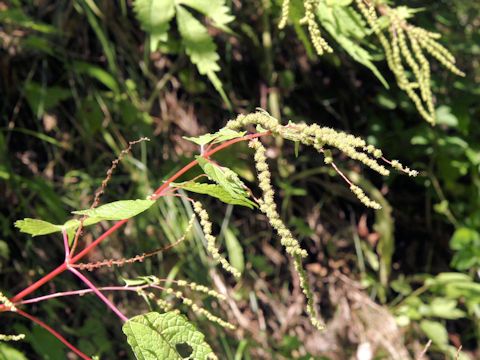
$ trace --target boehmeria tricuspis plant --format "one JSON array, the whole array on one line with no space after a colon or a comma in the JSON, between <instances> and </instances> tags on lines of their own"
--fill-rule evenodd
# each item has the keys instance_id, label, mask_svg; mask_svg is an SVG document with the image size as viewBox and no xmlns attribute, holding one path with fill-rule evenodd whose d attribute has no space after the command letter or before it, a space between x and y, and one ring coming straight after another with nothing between
<instances>
[{"instance_id":1,"label":"boehmeria tricuspis plant","mask_svg":"<svg viewBox=\"0 0 480 360\"><path fill-rule=\"evenodd\" d=\"M227 296L205 286L183 280L168 281L173 285L167 286L166 280L150 275L126 281L126 285L114 285L98 287L81 271L86 270L92 271L105 266L119 266L139 261L172 247L185 240L195 221L199 221L205 238L205 245L212 258L237 279L242 274L231 265L216 246L216 240L208 213L202 203L185 196L184 192L207 194L228 204L257 208L264 214L279 237L282 245L292 261L307 301L306 310L312 324L319 330L325 328L318 312L303 261L308 254L286 225L278 213L265 148L259 139L268 136L277 137L295 142L296 146L301 145L313 147L323 157L326 166L332 166L364 205L377 210L381 206L371 199L341 171L333 159L338 152L385 176L390 175L389 167L415 177L417 173L395 160L390 161L385 158L381 150L352 135L315 124L309 125L290 122L284 125L261 109L254 113L239 116L228 122L224 128L213 134L208 134L195 138L186 138L200 146L200 154L193 160L169 178L152 194L145 199L118 201L99 206L100 198L118 163L129 151L134 142L113 163L101 188L95 195L91 209L72 212L83 217L58 226L41 220L26 219L15 222L19 229L34 236L59 232L65 248L65 261L46 275L11 298L0 294L0 312L12 312L31 320L44 328L61 341L82 359L91 359L47 324L23 310L27 305L59 297L94 294L120 319L128 341L138 359L154 359L158 358L181 359L175 345L186 343L191 347L193 359L217 358L210 347L205 341L204 336L175 308L175 302L180 302L211 321L227 329L233 329L234 325L203 308L186 295L186 290L213 297L221 302ZM127 259L109 259L93 263L80 263L87 254L125 224L131 218L143 212L166 196L182 196L191 202L194 213L182 237L168 247L158 249ZM253 151L260 195L255 190L248 188L234 171L215 162L213 156L218 152L239 142L248 142ZM158 307L163 313L153 312L128 318L104 294L104 292L132 291ZM68 270L87 286L83 289L54 293L38 297L27 297L53 279ZM80 235L86 226L100 221L118 221L95 240L78 251ZM198 164L205 175L181 182L174 182ZM20 340L23 335L1 335L0 340Z\"/></svg>"}]
</instances>

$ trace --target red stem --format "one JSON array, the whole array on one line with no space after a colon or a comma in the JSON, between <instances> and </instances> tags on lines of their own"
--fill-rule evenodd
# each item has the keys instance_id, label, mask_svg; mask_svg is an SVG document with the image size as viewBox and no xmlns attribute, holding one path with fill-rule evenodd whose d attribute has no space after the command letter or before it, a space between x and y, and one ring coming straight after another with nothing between
<instances>
[{"instance_id":1,"label":"red stem","mask_svg":"<svg viewBox=\"0 0 480 360\"><path fill-rule=\"evenodd\" d=\"M60 274L67 270L67 264L63 263L52 271L13 297L11 300L14 303L19 301L34 291ZM82 258L105 239L128 221L127 218L116 223L98 238L87 246L70 260L70 264L74 264ZM230 140L205 153L203 157L207 158L220 151L236 143L250 140L272 134L268 130L267 132L251 134L238 138ZM193 160L164 182L154 193L157 198L160 197L164 190L168 188L169 184L174 181L198 164L198 160Z\"/></svg>"},{"instance_id":2,"label":"red stem","mask_svg":"<svg viewBox=\"0 0 480 360\"><path fill-rule=\"evenodd\" d=\"M48 325L39 319L17 308L16 312L22 316L34 322L48 331L53 335L76 354L81 358L85 360L90 360L92 359L82 352L69 342L60 334Z\"/></svg>"}]
</instances>

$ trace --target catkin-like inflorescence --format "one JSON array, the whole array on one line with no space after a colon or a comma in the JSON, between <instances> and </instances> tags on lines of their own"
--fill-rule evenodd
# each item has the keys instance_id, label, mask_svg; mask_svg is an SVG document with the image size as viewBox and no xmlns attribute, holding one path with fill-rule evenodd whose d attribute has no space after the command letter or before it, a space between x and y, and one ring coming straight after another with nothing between
<instances>
[{"instance_id":1,"label":"catkin-like inflorescence","mask_svg":"<svg viewBox=\"0 0 480 360\"><path fill-rule=\"evenodd\" d=\"M274 198L274 191L271 182L271 177L267 162L266 161L265 149L261 143L257 140L252 140L249 144L255 151L255 155L254 155L256 167L258 174L259 186L262 191L263 195L260 201L260 209L267 217L270 223L280 236L282 244L290 255L295 256L305 257L309 254L303 249L302 249L297 239L295 239L292 233L285 225L278 214Z\"/></svg>"},{"instance_id":2,"label":"catkin-like inflorescence","mask_svg":"<svg viewBox=\"0 0 480 360\"><path fill-rule=\"evenodd\" d=\"M278 214L274 200L274 192L270 178L270 173L266 159L266 150L259 140L255 139L250 142L249 146L255 150L255 161L258 174L259 186L263 193L260 203L260 210L265 213L271 225L277 232L281 239L281 243L285 248L288 254L292 256L295 268L300 280L300 285L307 299L307 312L313 325L319 329L324 329L323 325L318 319L318 314L315 308L313 300L313 294L307 279L307 275L303 268L302 262L302 258L308 256L307 250L302 249L297 239L294 238L292 233L286 226Z\"/></svg>"},{"instance_id":3,"label":"catkin-like inflorescence","mask_svg":"<svg viewBox=\"0 0 480 360\"><path fill-rule=\"evenodd\" d=\"M194 282L188 282L184 280L177 280L176 283L177 286L182 287L188 288L196 292L203 293L207 295L215 298L221 301L227 300L226 299L225 295L221 294L218 292L204 285L198 284Z\"/></svg>"},{"instance_id":4,"label":"catkin-like inflorescence","mask_svg":"<svg viewBox=\"0 0 480 360\"><path fill-rule=\"evenodd\" d=\"M0 294L0 304L2 304L7 307L9 311L11 311L15 312L16 308L14 304L9 300L7 296L5 296L1 291ZM0 334L0 341L17 341L21 340L25 338L25 335L23 334L14 335Z\"/></svg>"},{"instance_id":5,"label":"catkin-like inflorescence","mask_svg":"<svg viewBox=\"0 0 480 360\"><path fill-rule=\"evenodd\" d=\"M196 201L193 205L193 209L198 216L200 221L200 224L203 230L205 238L207 242L207 250L211 255L216 262L219 262L224 269L229 272L237 278L241 276L240 272L236 269L223 257L221 255L218 249L215 244L216 238L212 234L212 224L209 219L207 211L205 210L200 202Z\"/></svg>"},{"instance_id":6,"label":"catkin-like inflorescence","mask_svg":"<svg viewBox=\"0 0 480 360\"><path fill-rule=\"evenodd\" d=\"M0 304L6 305L4 306L7 307L9 311L16 311L16 309L15 305L11 302L7 296L5 296L1 291L0 294Z\"/></svg>"},{"instance_id":7,"label":"catkin-like inflorescence","mask_svg":"<svg viewBox=\"0 0 480 360\"><path fill-rule=\"evenodd\" d=\"M196 304L190 299L184 296L184 294L180 291L176 291L171 294L177 299L182 301L182 303L192 309L193 312L206 318L210 321L215 323L225 328L233 330L237 327L234 325L214 315L209 311L201 307Z\"/></svg>"},{"instance_id":8,"label":"catkin-like inflorescence","mask_svg":"<svg viewBox=\"0 0 480 360\"><path fill-rule=\"evenodd\" d=\"M281 18L279 23L278 26L279 29L283 29L287 24L289 15L290 7L290 0L283 0L282 7Z\"/></svg>"},{"instance_id":9,"label":"catkin-like inflorescence","mask_svg":"<svg viewBox=\"0 0 480 360\"><path fill-rule=\"evenodd\" d=\"M322 36L319 26L316 20L315 12L318 4L318 0L304 0L305 16L299 21L303 24L306 24L310 35L311 40L318 55L322 56L325 52L330 53L334 51L327 42Z\"/></svg>"},{"instance_id":10,"label":"catkin-like inflorescence","mask_svg":"<svg viewBox=\"0 0 480 360\"><path fill-rule=\"evenodd\" d=\"M454 55L437 41L442 35L411 25L407 22L408 12L401 8L391 8L384 4L380 5L383 15L389 20L388 32L390 39L384 34L379 24L374 4L369 0L356 0L357 6L378 38L385 52L388 65L395 75L398 85L410 98L423 118L434 126L435 122L435 111L433 95L431 89L431 68L428 60L424 54L424 50L437 60L448 70L457 76L465 76L463 72L456 67ZM404 61L408 67L404 67Z\"/></svg>"},{"instance_id":11,"label":"catkin-like inflorescence","mask_svg":"<svg viewBox=\"0 0 480 360\"><path fill-rule=\"evenodd\" d=\"M5 342L12 341L19 341L24 339L25 337L25 335L24 334L12 335L0 334L0 341L7 341Z\"/></svg>"},{"instance_id":12,"label":"catkin-like inflorescence","mask_svg":"<svg viewBox=\"0 0 480 360\"><path fill-rule=\"evenodd\" d=\"M362 163L373 170L384 176L388 176L390 172L385 166L379 163L379 159L383 159L381 150L370 144L368 144L362 139L349 134L326 127L321 127L317 124L310 125L289 123L285 126L280 125L278 120L272 117L264 111L259 111L255 113L246 115L240 115L234 120L230 120L225 127L236 130L244 128L249 125L256 125L271 132L275 136L301 143L314 148L320 153L324 155L325 164L334 166L333 161L333 157L330 148L335 148L339 150L347 156ZM361 189L355 186L350 188L363 204L372 208L378 209L379 205L368 197ZM395 169L406 172L413 176L416 173L400 164ZM262 175L265 179L270 176L269 174Z\"/></svg>"}]
</instances>

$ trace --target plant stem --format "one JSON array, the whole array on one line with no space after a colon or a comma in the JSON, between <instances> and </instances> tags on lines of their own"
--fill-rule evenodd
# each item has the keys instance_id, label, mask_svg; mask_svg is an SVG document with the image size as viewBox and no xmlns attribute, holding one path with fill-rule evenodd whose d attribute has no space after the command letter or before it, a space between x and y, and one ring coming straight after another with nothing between
<instances>
[{"instance_id":1,"label":"plant stem","mask_svg":"<svg viewBox=\"0 0 480 360\"><path fill-rule=\"evenodd\" d=\"M60 274L67 270L67 264L63 263L46 275L13 297L11 300L14 303L18 302L34 291ZM74 264L84 257L88 253L129 220L127 218L116 223L109 229L70 260L70 264ZM272 134L268 130L267 132L257 133L244 136L239 138L233 139L219 145L213 149L207 152L203 156L206 158L211 156L217 152L222 150L236 143L249 140ZM167 180L155 191L153 195L155 199L162 196L163 192L167 189L170 184L189 170L198 164L198 160L193 160L188 164Z\"/></svg>"},{"instance_id":2,"label":"plant stem","mask_svg":"<svg viewBox=\"0 0 480 360\"><path fill-rule=\"evenodd\" d=\"M128 318L109 300L102 293L99 289L97 289L95 285L85 276L79 272L79 271L72 267L67 268L71 272L84 282L102 301L124 322L128 322Z\"/></svg>"},{"instance_id":3,"label":"plant stem","mask_svg":"<svg viewBox=\"0 0 480 360\"><path fill-rule=\"evenodd\" d=\"M48 325L39 319L21 310L17 309L16 312L20 315L34 322L48 331L53 335L76 354L81 358L85 360L91 360L91 358L89 357L74 346L69 342L60 334Z\"/></svg>"},{"instance_id":4,"label":"plant stem","mask_svg":"<svg viewBox=\"0 0 480 360\"><path fill-rule=\"evenodd\" d=\"M73 296L78 295L82 296L82 295L95 292L90 288L88 289L84 289L71 291L59 292L42 296L20 301L14 304L19 305L27 304L36 303L60 297ZM100 291L136 291L147 288L152 287L149 283L148 285L143 285L131 287L119 286L112 286L96 288Z\"/></svg>"}]
</instances>

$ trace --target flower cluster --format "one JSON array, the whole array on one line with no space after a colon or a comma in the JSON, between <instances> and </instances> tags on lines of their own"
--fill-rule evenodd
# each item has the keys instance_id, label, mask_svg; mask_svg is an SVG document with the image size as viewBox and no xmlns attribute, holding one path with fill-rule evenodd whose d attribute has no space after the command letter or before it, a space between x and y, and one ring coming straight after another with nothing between
<instances>
[{"instance_id":1,"label":"flower cluster","mask_svg":"<svg viewBox=\"0 0 480 360\"><path fill-rule=\"evenodd\" d=\"M1 291L0 293L0 304L1 304L5 305L6 309L7 307L9 311L16 311L16 307L14 305L9 299L7 296L5 296Z\"/></svg>"},{"instance_id":2,"label":"flower cluster","mask_svg":"<svg viewBox=\"0 0 480 360\"><path fill-rule=\"evenodd\" d=\"M304 0L305 15L300 21L301 24L305 24L307 25L311 40L318 55L322 56L325 52L330 53L334 51L323 37L322 37L320 29L315 17L315 12L317 5L318 0Z\"/></svg>"},{"instance_id":3,"label":"flower cluster","mask_svg":"<svg viewBox=\"0 0 480 360\"><path fill-rule=\"evenodd\" d=\"M23 334L14 335L10 335L0 334L0 341L19 341L24 339L25 337L25 335Z\"/></svg>"},{"instance_id":4,"label":"flower cluster","mask_svg":"<svg viewBox=\"0 0 480 360\"><path fill-rule=\"evenodd\" d=\"M223 257L221 255L218 249L215 244L216 238L212 234L212 224L209 219L209 215L200 202L197 201L193 203L193 208L195 212L199 217L201 226L207 243L207 250L211 255L216 262L219 262L224 269L229 272L237 278L241 276L240 272L236 269Z\"/></svg>"},{"instance_id":5,"label":"flower cluster","mask_svg":"<svg viewBox=\"0 0 480 360\"><path fill-rule=\"evenodd\" d=\"M382 4L380 8L382 14L388 19L388 26L389 40L382 30L373 2L362 0L355 0L360 11L366 19L373 31L378 37L386 55L386 59L389 67L395 75L399 87L406 92L415 105L420 114L425 120L434 125L436 121L434 103L431 88L431 71L429 62L424 53L424 51L436 59L448 70L457 76L465 76L463 72L456 67L454 55L437 41L442 36L410 24L405 20L411 15L406 7L391 8Z\"/></svg>"},{"instance_id":6,"label":"flower cluster","mask_svg":"<svg viewBox=\"0 0 480 360\"><path fill-rule=\"evenodd\" d=\"M316 20L315 12L317 8L318 0L303 0L304 10L304 17L300 20L300 24L307 25L311 40L314 47L318 55L322 56L325 52L330 53L334 51L327 42L322 36L319 26ZM290 5L290 0L284 0L282 4L282 12L280 21L278 25L279 29L283 29L286 25L288 20Z\"/></svg>"},{"instance_id":7,"label":"flower cluster","mask_svg":"<svg viewBox=\"0 0 480 360\"><path fill-rule=\"evenodd\" d=\"M251 124L259 126L263 129L271 131L273 135L309 146L313 147L324 156L325 164L333 166L336 171L346 180L352 191L364 205L375 209L379 209L381 205L370 199L361 189L346 178L338 169L334 163L331 149L337 149L350 158L358 161L375 171L384 176L388 176L390 172L385 166L379 163L379 161L385 162L395 169L406 173L411 176L416 176L417 172L404 166L399 162L395 160L391 162L385 159L381 150L373 146L368 144L362 139L349 134L326 127L322 127L317 124L310 125L289 123L285 126L280 125L279 121L263 111L256 111L258 112L246 115L240 115L234 120L230 120L226 125L228 128L237 130L245 127Z\"/></svg>"},{"instance_id":8,"label":"flower cluster","mask_svg":"<svg viewBox=\"0 0 480 360\"><path fill-rule=\"evenodd\" d=\"M300 285L307 299L307 312L313 325L319 329L323 329L324 325L318 320L318 314L315 308L313 300L313 294L308 281L307 276L302 264L302 258L308 256L307 250L302 249L298 241L284 223L281 219L276 209L276 205L274 201L274 192L270 179L271 175L266 160L266 148L257 139L250 141L249 146L255 150L255 155L254 155L259 182L259 186L263 193L262 197L259 201L261 211L267 216L269 222L276 231L280 237L281 243L289 254L293 257L295 269L300 279Z\"/></svg>"},{"instance_id":9,"label":"flower cluster","mask_svg":"<svg viewBox=\"0 0 480 360\"><path fill-rule=\"evenodd\" d=\"M25 338L25 334L12 335L0 334L0 341L17 341L21 340ZM0 304L2 304L7 307L9 311L16 311L16 308L14 304L1 292L0 293Z\"/></svg>"},{"instance_id":10,"label":"flower cluster","mask_svg":"<svg viewBox=\"0 0 480 360\"><path fill-rule=\"evenodd\" d=\"M138 295L156 303L161 309L167 312L173 309L174 305L171 300L178 300L183 304L191 309L193 312L206 318L210 321L228 329L235 329L234 325L214 315L209 311L198 305L191 299L186 296L183 291L171 287L167 288L159 286L162 282L171 281L178 287L183 288L188 288L193 291L202 293L220 300L225 300L225 296L212 289L205 286L183 280L173 280L160 279L152 276L149 277L152 288L161 289L167 299L159 298L152 291L147 291L142 287L137 290ZM173 310L174 311L180 313L178 309Z\"/></svg>"}]
</instances>

